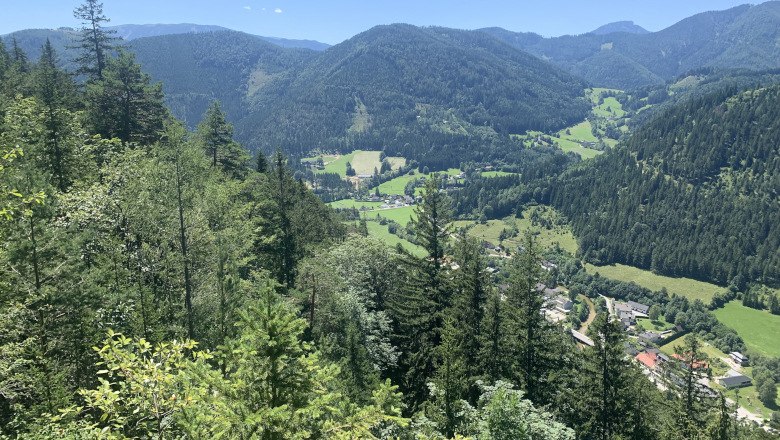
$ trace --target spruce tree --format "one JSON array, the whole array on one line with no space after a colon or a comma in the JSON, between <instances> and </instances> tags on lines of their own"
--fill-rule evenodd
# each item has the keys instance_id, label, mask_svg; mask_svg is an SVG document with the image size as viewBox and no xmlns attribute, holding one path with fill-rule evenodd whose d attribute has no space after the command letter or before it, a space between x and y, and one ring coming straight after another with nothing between
<instances>
[{"instance_id":1,"label":"spruce tree","mask_svg":"<svg viewBox=\"0 0 780 440\"><path fill-rule=\"evenodd\" d=\"M405 384L407 394L413 407L420 404L426 398L425 385L434 373L434 352L441 340L441 333L443 318L450 304L451 286L443 271L444 246L450 230L450 203L448 195L438 192L438 179L434 178L427 182L421 202L415 209L415 218L410 223L428 256L419 258L407 253L403 255L401 263L404 281L402 286L393 298L391 307L394 317L400 328L400 332L398 344L402 347L405 355L402 360L406 367Z\"/></svg>"},{"instance_id":2,"label":"spruce tree","mask_svg":"<svg viewBox=\"0 0 780 440\"><path fill-rule=\"evenodd\" d=\"M631 415L630 404L633 397L632 380L630 374L630 365L624 355L624 345L625 337L620 321L611 318L605 313L601 313L594 319L588 330L588 335L594 342L594 347L585 349L585 371L581 378L583 393L582 411L585 419L581 433L588 438L607 440L627 435L629 426L626 422Z\"/></svg>"},{"instance_id":3,"label":"spruce tree","mask_svg":"<svg viewBox=\"0 0 780 440\"><path fill-rule=\"evenodd\" d=\"M513 258L510 267L509 287L506 293L507 299L507 308L512 329L513 346L512 355L515 361L514 369L518 374L513 379L522 385L529 399L538 404L549 398L548 374L557 368L558 360L556 353L555 328L546 318L543 312L546 301L538 285L543 282L541 265L541 252L534 236L529 233L524 238L521 251Z\"/></svg>"},{"instance_id":4,"label":"spruce tree","mask_svg":"<svg viewBox=\"0 0 780 440\"><path fill-rule=\"evenodd\" d=\"M72 105L75 93L75 86L68 74L57 67L58 61L57 56L48 38L42 49L42 55L35 69L34 82L33 87L37 98L43 109L45 130L44 140L45 146L45 161L49 170L54 178L54 182L58 189L64 192L73 180L75 147L72 142L68 142L67 135L74 130L68 124L74 118L66 109Z\"/></svg>"},{"instance_id":5,"label":"spruce tree","mask_svg":"<svg viewBox=\"0 0 780 440\"><path fill-rule=\"evenodd\" d=\"M197 134L198 140L214 168L220 168L226 173L232 176L239 177L244 175L246 164L248 157L242 146L233 140L233 125L227 122L226 117L218 101L214 101L207 111L203 119L197 128Z\"/></svg>"},{"instance_id":6,"label":"spruce tree","mask_svg":"<svg viewBox=\"0 0 780 440\"><path fill-rule=\"evenodd\" d=\"M255 163L255 170L259 173L263 173L267 172L269 166L267 158L263 153L263 152L258 149L255 154L256 154Z\"/></svg>"},{"instance_id":7,"label":"spruce tree","mask_svg":"<svg viewBox=\"0 0 780 440\"><path fill-rule=\"evenodd\" d=\"M92 131L106 138L118 138L125 143L135 143L141 145L150 145L158 140L168 113L164 106L161 84L152 84L150 76L142 72L133 54L122 50L118 58L109 60L101 75L102 79L91 82L87 87L87 112Z\"/></svg>"},{"instance_id":8,"label":"spruce tree","mask_svg":"<svg viewBox=\"0 0 780 440\"><path fill-rule=\"evenodd\" d=\"M466 374L471 390L469 400L474 404L479 395L479 390L473 385L480 374L480 361L481 342L479 335L483 333L481 328L485 313L485 305L490 287L490 281L484 269L485 265L478 240L460 235L456 249L455 260L460 267L454 273L454 296L452 310L449 314L455 317L458 324L455 330L461 345Z\"/></svg>"},{"instance_id":9,"label":"spruce tree","mask_svg":"<svg viewBox=\"0 0 780 440\"><path fill-rule=\"evenodd\" d=\"M80 36L75 47L82 52L75 61L79 66L78 73L86 75L91 80L102 80L111 53L115 48L114 42L116 39L114 31L104 29L103 24L110 21L103 13L103 4L97 0L86 0L73 11L74 18L81 20L83 25L80 29Z\"/></svg>"}]
</instances>

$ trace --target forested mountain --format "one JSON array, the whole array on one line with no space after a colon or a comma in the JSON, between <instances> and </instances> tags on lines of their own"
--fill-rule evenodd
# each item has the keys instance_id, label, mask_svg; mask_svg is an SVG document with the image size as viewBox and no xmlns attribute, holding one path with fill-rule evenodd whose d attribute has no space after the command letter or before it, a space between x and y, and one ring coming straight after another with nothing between
<instances>
[{"instance_id":1,"label":"forested mountain","mask_svg":"<svg viewBox=\"0 0 780 440\"><path fill-rule=\"evenodd\" d=\"M737 286L756 281L771 285L780 284L780 222L780 196L780 85L755 89L741 90L730 87L683 102L662 112L631 136L626 143L589 163L573 168L552 186L551 201L570 217L585 257L597 262L620 262L665 273L715 281L724 284L732 282Z\"/></svg>"},{"instance_id":2,"label":"forested mountain","mask_svg":"<svg viewBox=\"0 0 780 440\"><path fill-rule=\"evenodd\" d=\"M591 34L602 35L614 33L646 34L650 32L632 21L618 21L620 22L615 22L604 25L590 32Z\"/></svg>"},{"instance_id":3,"label":"forested mountain","mask_svg":"<svg viewBox=\"0 0 780 440\"><path fill-rule=\"evenodd\" d=\"M194 34L232 30L221 26L184 23L182 24L142 24L144 25L131 24L112 26L105 28L108 30L115 31L117 36L125 41L129 41L141 38L170 35L185 34ZM295 48L301 48L315 50L326 50L331 45L312 40L302 40L263 36L256 36L259 38L282 47Z\"/></svg>"},{"instance_id":4,"label":"forested mountain","mask_svg":"<svg viewBox=\"0 0 780 440\"><path fill-rule=\"evenodd\" d=\"M780 46L776 45L780 26L780 1L770 1L757 5L744 5L727 10L697 14L661 31L647 34L615 33L602 34L592 33L576 36L565 36L554 38L543 38L535 34L516 33L497 28L488 28L483 31L519 48L552 62L598 86L626 89L666 81L686 72L701 67L766 69L780 67Z\"/></svg>"},{"instance_id":5,"label":"forested mountain","mask_svg":"<svg viewBox=\"0 0 780 440\"><path fill-rule=\"evenodd\" d=\"M300 70L316 56L316 52L303 49L285 49L248 34L231 31L212 33L170 35L138 39L129 43L128 47L136 54L142 67L155 80L163 83L168 105L174 114L192 127L200 120L206 109L214 99L218 99L232 120L240 120L247 112L247 106L255 94L269 84ZM251 139L242 138L250 148L255 146Z\"/></svg>"},{"instance_id":6,"label":"forested mountain","mask_svg":"<svg viewBox=\"0 0 780 440\"><path fill-rule=\"evenodd\" d=\"M328 49L296 75L268 84L255 95L248 117L236 123L240 138L260 141L263 149L281 146L287 151L305 151L314 147L350 149L355 146L380 146L396 154L423 160L426 155L445 156L451 155L441 150L445 145L459 150L456 154L465 161L470 150L465 144L489 144L510 133L522 133L530 129L546 130L564 126L584 118L589 105L581 98L583 83L548 64L478 32L439 28L421 28L408 25L378 26Z\"/></svg>"}]
</instances>

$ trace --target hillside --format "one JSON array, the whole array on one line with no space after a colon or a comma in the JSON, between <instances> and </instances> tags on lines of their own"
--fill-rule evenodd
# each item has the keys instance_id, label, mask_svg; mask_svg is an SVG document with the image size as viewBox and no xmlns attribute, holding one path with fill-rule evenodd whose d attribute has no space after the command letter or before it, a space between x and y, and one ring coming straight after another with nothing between
<instances>
[{"instance_id":1,"label":"hillside","mask_svg":"<svg viewBox=\"0 0 780 440\"><path fill-rule=\"evenodd\" d=\"M570 170L552 186L551 201L570 218L585 258L602 263L622 263L655 270L661 273L714 281L721 284L734 282L739 286L752 280L772 285L779 284L780 212L780 161L780 86L739 91L729 88L683 102L660 113L631 136L626 143L594 160Z\"/></svg>"},{"instance_id":2,"label":"hillside","mask_svg":"<svg viewBox=\"0 0 780 440\"><path fill-rule=\"evenodd\" d=\"M523 133L528 129L552 130L583 119L589 107L582 96L584 84L549 64L478 32L439 28L421 28L408 25L377 26L329 49L286 82L274 82L259 93L248 117L237 123L239 137L261 141L262 148L269 149L281 145L287 150L319 148L335 148L350 149L354 146L387 146L393 154L422 160L426 155L447 156L440 148L446 145L461 149L453 155L468 156L477 142L487 145L496 142L497 135Z\"/></svg>"},{"instance_id":3,"label":"hillside","mask_svg":"<svg viewBox=\"0 0 780 440\"><path fill-rule=\"evenodd\" d=\"M212 100L219 99L231 120L239 120L246 112L248 99L269 83L293 71L298 70L316 56L316 52L302 49L288 49L269 43L249 34L230 31L196 34L180 34L138 39L127 44L135 54L143 69L155 80L163 83L167 103L174 114L192 127L198 123ZM252 140L242 139L250 146Z\"/></svg>"},{"instance_id":4,"label":"hillside","mask_svg":"<svg viewBox=\"0 0 780 440\"><path fill-rule=\"evenodd\" d=\"M780 1L772 1L757 5L744 5L723 11L701 13L688 18L666 29L653 33L600 32L553 38L543 38L534 34L516 33L496 28L487 28L482 31L551 62L581 76L594 85L622 89L664 82L693 69L704 67L766 69L780 67L780 47L777 42L780 25Z\"/></svg>"},{"instance_id":5,"label":"hillside","mask_svg":"<svg viewBox=\"0 0 780 440\"><path fill-rule=\"evenodd\" d=\"M107 29L116 31L117 36L127 41L129 41L141 38L181 34L195 34L222 31L230 31L232 30L221 26L207 25L202 25L187 23L180 24L128 24L108 27ZM283 38L264 36L256 36L260 39L277 45L282 47L312 49L310 50L326 50L330 45L318 41L310 40L287 39Z\"/></svg>"},{"instance_id":6,"label":"hillside","mask_svg":"<svg viewBox=\"0 0 780 440\"><path fill-rule=\"evenodd\" d=\"M649 31L631 21L619 21L604 25L590 32L591 34L602 35L621 32L635 34L645 34L650 33Z\"/></svg>"}]
</instances>

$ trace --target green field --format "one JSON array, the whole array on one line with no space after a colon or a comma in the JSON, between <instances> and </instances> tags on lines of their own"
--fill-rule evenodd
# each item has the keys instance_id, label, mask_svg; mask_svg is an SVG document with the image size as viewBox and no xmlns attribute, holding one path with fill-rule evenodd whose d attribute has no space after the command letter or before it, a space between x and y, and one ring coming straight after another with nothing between
<instances>
[{"instance_id":1,"label":"green field","mask_svg":"<svg viewBox=\"0 0 780 440\"><path fill-rule=\"evenodd\" d=\"M576 125L560 131L559 133L561 137L573 140L583 141L590 142L596 142L599 140L592 134L592 127L590 122L586 120ZM570 134L565 133L568 130Z\"/></svg>"},{"instance_id":2,"label":"green field","mask_svg":"<svg viewBox=\"0 0 780 440\"><path fill-rule=\"evenodd\" d=\"M380 194L399 195L403 195L406 186L408 182L419 178L424 175L417 173L413 175L406 174L380 184L379 187ZM375 191L372 187L371 192Z\"/></svg>"},{"instance_id":3,"label":"green field","mask_svg":"<svg viewBox=\"0 0 780 440\"><path fill-rule=\"evenodd\" d=\"M375 167L377 170L381 169L380 151L370 151L356 150L349 154L338 156L328 155L322 156L325 163L325 169L316 172L336 173L346 178L346 163L349 162L357 174L373 174ZM393 170L397 170L406 163L406 159L402 157L387 157L388 160ZM307 162L315 161L318 157L302 159Z\"/></svg>"},{"instance_id":4,"label":"green field","mask_svg":"<svg viewBox=\"0 0 780 440\"><path fill-rule=\"evenodd\" d=\"M378 209L382 204L382 202L358 201L353 200L355 199L345 199L341 200L328 203L328 205L335 209L351 208L355 208L359 210L368 209L366 210Z\"/></svg>"},{"instance_id":5,"label":"green field","mask_svg":"<svg viewBox=\"0 0 780 440\"><path fill-rule=\"evenodd\" d=\"M718 320L725 325L734 329L742 338L750 350L764 355L776 357L780 356L780 316L771 314L767 312L745 307L738 301L732 301L714 312Z\"/></svg>"},{"instance_id":6,"label":"green field","mask_svg":"<svg viewBox=\"0 0 780 440\"><path fill-rule=\"evenodd\" d=\"M645 330L662 332L663 331L669 330L674 328L674 324L669 323L664 320L663 317L659 317L659 319L654 322L649 319L637 319L637 326Z\"/></svg>"},{"instance_id":7,"label":"green field","mask_svg":"<svg viewBox=\"0 0 780 440\"><path fill-rule=\"evenodd\" d=\"M584 159L588 159L593 158L603 153L603 152L597 150L584 147L577 142L573 140L562 138L553 138L554 142L565 152L573 152L579 155Z\"/></svg>"},{"instance_id":8,"label":"green field","mask_svg":"<svg viewBox=\"0 0 780 440\"><path fill-rule=\"evenodd\" d=\"M414 244L389 232L387 225L382 225L375 221L367 221L366 224L370 236L375 237L385 243L389 246L394 247L399 243L408 251L416 256L421 257L425 255L425 250L421 247Z\"/></svg>"},{"instance_id":9,"label":"green field","mask_svg":"<svg viewBox=\"0 0 780 440\"><path fill-rule=\"evenodd\" d=\"M415 206L405 206L405 207L386 209L381 209L368 212L364 214L367 220L372 220L379 216L396 222L405 227L409 222L414 213Z\"/></svg>"},{"instance_id":10,"label":"green field","mask_svg":"<svg viewBox=\"0 0 780 440\"><path fill-rule=\"evenodd\" d=\"M716 285L696 280L685 278L674 278L655 274L649 271L629 266L618 264L606 266L596 266L586 263L585 268L589 273L594 274L597 272L604 276L615 280L627 282L634 282L639 285L654 291L658 291L665 287L670 293L674 293L692 299L700 299L708 305L715 293L723 291L725 289Z\"/></svg>"},{"instance_id":11,"label":"green field","mask_svg":"<svg viewBox=\"0 0 780 440\"><path fill-rule=\"evenodd\" d=\"M396 195L403 195L406 186L410 181L430 176L422 173L416 172L413 174L406 174L382 183L379 186L379 190L381 194ZM453 168L445 171L434 172L433 174L445 174L451 176L455 176L461 173L461 169ZM422 188L418 187L415 191L416 196L417 195L421 194ZM370 191L374 192L374 187Z\"/></svg>"},{"instance_id":12,"label":"green field","mask_svg":"<svg viewBox=\"0 0 780 440\"><path fill-rule=\"evenodd\" d=\"M521 243L526 232L529 231L535 235L540 245L545 248L554 247L556 243L563 249L573 254L576 252L578 246L576 240L568 226L555 226L551 229L547 229L539 225L533 225L530 217L533 210L540 210L540 217L552 219L554 224L559 215L553 208L545 207L532 207L524 212L524 218L509 217L499 220L489 220L484 224L474 221L457 221L453 224L456 229L467 228L468 234L476 238L498 245L501 232L505 229L511 230L516 227L518 234L503 241L503 245L511 250L516 250Z\"/></svg>"},{"instance_id":13,"label":"green field","mask_svg":"<svg viewBox=\"0 0 780 440\"><path fill-rule=\"evenodd\" d=\"M710 343L702 341L701 350L708 358L714 376L722 375L726 373L730 368L719 359L727 358L728 356ZM684 345L684 336L660 347L660 350L670 356L674 354L676 347Z\"/></svg>"}]
</instances>

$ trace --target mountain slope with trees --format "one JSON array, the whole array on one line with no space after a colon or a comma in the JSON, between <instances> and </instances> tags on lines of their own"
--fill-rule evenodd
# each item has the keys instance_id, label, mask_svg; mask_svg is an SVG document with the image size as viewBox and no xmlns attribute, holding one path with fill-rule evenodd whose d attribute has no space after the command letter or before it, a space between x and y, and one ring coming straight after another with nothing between
<instances>
[{"instance_id":1,"label":"mountain slope with trees","mask_svg":"<svg viewBox=\"0 0 780 440\"><path fill-rule=\"evenodd\" d=\"M497 137L532 129L547 130L565 126L584 117L589 107L581 97L584 84L551 65L477 32L440 28L419 28L408 24L376 27L327 50L288 81L274 83L259 96L246 120L237 122L237 129L244 139L258 139L266 149L279 144L288 151L315 147L349 149L356 145L379 145L388 147L388 153L419 159L429 154L448 155L441 148L493 142Z\"/></svg>"},{"instance_id":2,"label":"mountain slope with trees","mask_svg":"<svg viewBox=\"0 0 780 440\"><path fill-rule=\"evenodd\" d=\"M562 176L552 188L551 201L568 215L579 238L585 258L602 263L619 262L674 275L732 284L741 289L749 282L780 285L780 225L777 221L780 216L780 86L775 86L744 90L730 87L680 103L662 112L632 135L624 144L589 163L574 168Z\"/></svg>"},{"instance_id":3,"label":"mountain slope with trees","mask_svg":"<svg viewBox=\"0 0 780 440\"><path fill-rule=\"evenodd\" d=\"M702 67L765 69L780 67L780 48L777 44L777 30L780 26L780 1L770 1L757 5L744 5L726 10L701 13L683 20L661 31L647 34L614 33L602 34L590 33L577 36L565 36L554 38L543 38L534 34L516 33L497 28L488 28L483 31L519 48L536 55L581 76L594 85L623 89L663 82L674 78L690 70ZM629 70L614 68L631 65L635 66ZM616 54L605 57L603 52ZM616 65L615 56L622 60Z\"/></svg>"}]
</instances>

